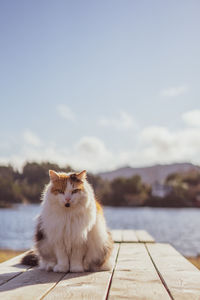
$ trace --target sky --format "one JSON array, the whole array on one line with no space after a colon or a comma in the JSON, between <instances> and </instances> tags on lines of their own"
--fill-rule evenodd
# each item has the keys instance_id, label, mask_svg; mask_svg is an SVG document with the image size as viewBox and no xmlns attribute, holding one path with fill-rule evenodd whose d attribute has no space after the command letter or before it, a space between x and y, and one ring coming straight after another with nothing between
<instances>
[{"instance_id":1,"label":"sky","mask_svg":"<svg viewBox=\"0 0 200 300\"><path fill-rule=\"evenodd\" d=\"M200 41L199 37L200 21L199 15L200 7L200 0L170 0L166 1L154 0L83 0L54 0L14 1L0 0L0 165L10 163L20 169L26 161L47 161L56 162L62 166L69 165L75 169L86 169L93 172L110 170L124 166L147 166L159 163L188 162L200 165Z\"/></svg>"}]
</instances>

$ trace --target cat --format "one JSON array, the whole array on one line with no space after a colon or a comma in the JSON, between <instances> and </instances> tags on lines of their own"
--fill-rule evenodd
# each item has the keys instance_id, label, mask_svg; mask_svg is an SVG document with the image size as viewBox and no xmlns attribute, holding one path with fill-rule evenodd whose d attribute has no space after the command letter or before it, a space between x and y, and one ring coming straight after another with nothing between
<instances>
[{"instance_id":1,"label":"cat","mask_svg":"<svg viewBox=\"0 0 200 300\"><path fill-rule=\"evenodd\" d=\"M37 224L35 234L35 241L34 250L30 252L22 259L22 263L34 266L39 265L40 269L57 272L75 272L94 271L109 270L111 266L110 259L113 247L113 241L110 233L107 228L102 207L95 197L93 189L86 179L87 175L85 170L81 172L59 173L49 169L50 182L45 188L42 197L42 208L41 213L37 219Z\"/></svg>"}]
</instances>

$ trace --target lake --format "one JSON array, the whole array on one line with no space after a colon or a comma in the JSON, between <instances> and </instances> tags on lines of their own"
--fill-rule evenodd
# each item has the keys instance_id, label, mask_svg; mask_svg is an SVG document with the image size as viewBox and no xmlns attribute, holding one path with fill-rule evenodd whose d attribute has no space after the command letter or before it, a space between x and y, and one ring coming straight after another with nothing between
<instances>
[{"instance_id":1,"label":"lake","mask_svg":"<svg viewBox=\"0 0 200 300\"><path fill-rule=\"evenodd\" d=\"M123 208L105 207L104 210L108 226L112 229L145 229L155 238L157 242L166 242L171 244L184 255L189 256L194 256L200 253L200 235L199 231L200 227L200 209L192 208L171 209L167 208ZM40 205L19 205L10 209L0 209L0 248L17 249L15 250L27 249L32 246L32 238L34 230L35 218L40 210Z\"/></svg>"}]
</instances>

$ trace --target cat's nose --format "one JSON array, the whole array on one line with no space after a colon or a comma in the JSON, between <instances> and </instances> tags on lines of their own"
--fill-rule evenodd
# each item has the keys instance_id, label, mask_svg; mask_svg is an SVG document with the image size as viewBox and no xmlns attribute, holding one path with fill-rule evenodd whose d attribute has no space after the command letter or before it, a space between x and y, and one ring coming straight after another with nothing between
<instances>
[{"instance_id":1,"label":"cat's nose","mask_svg":"<svg viewBox=\"0 0 200 300\"><path fill-rule=\"evenodd\" d=\"M65 200L66 204L65 202L65 207L70 207L70 202L71 198L70 197L66 197Z\"/></svg>"},{"instance_id":2,"label":"cat's nose","mask_svg":"<svg viewBox=\"0 0 200 300\"><path fill-rule=\"evenodd\" d=\"M67 203L71 201L71 197L66 197L65 200Z\"/></svg>"}]
</instances>

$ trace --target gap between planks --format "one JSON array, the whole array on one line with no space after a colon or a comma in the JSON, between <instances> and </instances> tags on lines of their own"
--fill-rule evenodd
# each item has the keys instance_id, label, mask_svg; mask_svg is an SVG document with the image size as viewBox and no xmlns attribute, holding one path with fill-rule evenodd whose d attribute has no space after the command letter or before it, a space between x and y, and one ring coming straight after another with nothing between
<instances>
[{"instance_id":1,"label":"gap between planks","mask_svg":"<svg viewBox=\"0 0 200 300\"><path fill-rule=\"evenodd\" d=\"M91 291L93 291L92 295L97 299L106 300L110 286L110 282L112 277L114 268L116 263L116 259L118 254L119 244L115 244L114 249L112 255L112 271L85 273L68 273L68 274L48 272L42 271L37 268L33 268L26 271L22 273L20 269L19 275L13 278L8 282L5 282L0 288L1 295L2 299L6 300L15 299L30 299L51 299L52 296L54 300L57 294L60 300L60 293L66 293L65 298L69 295L69 299L77 299L77 286L78 288L80 299L82 294L84 299L91 299ZM21 258L25 254L23 254L13 259L6 262L7 267L12 268L13 263L19 263ZM63 284L67 289L63 288ZM25 267L21 265L20 267Z\"/></svg>"},{"instance_id":2,"label":"gap between planks","mask_svg":"<svg viewBox=\"0 0 200 300\"><path fill-rule=\"evenodd\" d=\"M157 244L146 244L146 247L151 258L157 270L159 275L162 279L171 295L172 299L181 300L200 300L200 271L193 265L184 257L169 244Z\"/></svg>"},{"instance_id":3,"label":"gap between planks","mask_svg":"<svg viewBox=\"0 0 200 300\"><path fill-rule=\"evenodd\" d=\"M168 300L172 300L159 277L146 249L144 244L140 243L121 243L118 257L117 262L112 279L108 297L109 300L113 300L126 298L127 299L132 299L161 300L159 299Z\"/></svg>"},{"instance_id":4,"label":"gap between planks","mask_svg":"<svg viewBox=\"0 0 200 300\"><path fill-rule=\"evenodd\" d=\"M168 293L168 299L185 300L200 300L200 271L189 262L171 246L167 244L135 243L123 243L115 245L119 249L115 254L112 272L98 272L97 275L83 273L81 277L73 278L73 274L60 274L51 272L49 273L35 269L25 270L22 265L18 266L19 261L23 254L8 261L1 264L2 270L8 268L7 276L12 276L8 280L1 285L0 288L2 299L45 299L55 299L55 297L50 297L59 284L62 286L63 278L67 281L63 286L69 288L70 282L72 285L69 299L77 299L76 298L73 289L79 288L79 294L83 284L83 299L118 299L125 297L133 300L133 288L134 286L137 293L134 299L138 299L140 293L148 293L143 295L141 299L159 299L161 290L158 284L158 278L154 275L155 271L161 281L162 285ZM110 273L107 279L102 273ZM119 290L117 293L116 288L121 289L121 295L119 298ZM154 271L147 260L148 256ZM93 291L92 298L90 296L90 291ZM152 292L152 298L148 297ZM160 297L165 299L165 295ZM146 247L145 254L143 249ZM83 278L83 282L79 281ZM104 288L102 294L102 286ZM86 278L86 275L91 277ZM71 292L73 297L71 298Z\"/></svg>"},{"instance_id":5,"label":"gap between planks","mask_svg":"<svg viewBox=\"0 0 200 300\"><path fill-rule=\"evenodd\" d=\"M171 299L174 300L174 298L173 298L171 293L167 285L160 272L159 271L159 270L156 265L152 257L151 256L151 255L147 246L145 242L145 246L149 256L154 266L156 271L157 271L157 273L160 278L160 279L168 293Z\"/></svg>"},{"instance_id":6,"label":"gap between planks","mask_svg":"<svg viewBox=\"0 0 200 300\"><path fill-rule=\"evenodd\" d=\"M27 251L15 257L0 264L0 286L1 286L12 279L27 271L31 267L23 265L20 264L21 258L29 251Z\"/></svg>"},{"instance_id":7,"label":"gap between planks","mask_svg":"<svg viewBox=\"0 0 200 300\"><path fill-rule=\"evenodd\" d=\"M137 243L146 243L146 242L150 243L154 243L155 241L153 237L147 232L144 230L130 230L126 229L128 230L111 230L112 236L114 241L116 242Z\"/></svg>"},{"instance_id":8,"label":"gap between planks","mask_svg":"<svg viewBox=\"0 0 200 300\"><path fill-rule=\"evenodd\" d=\"M112 255L112 269L109 271L94 272L82 273L76 273L78 274L70 273L66 274L62 280L50 291L40 299L50 300L63 299L67 299L74 300L78 299L91 300L95 299L96 300L103 300L107 299L109 292L111 282L118 254L120 244L115 244L114 249Z\"/></svg>"}]
</instances>

